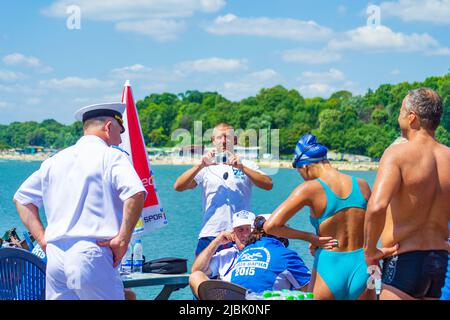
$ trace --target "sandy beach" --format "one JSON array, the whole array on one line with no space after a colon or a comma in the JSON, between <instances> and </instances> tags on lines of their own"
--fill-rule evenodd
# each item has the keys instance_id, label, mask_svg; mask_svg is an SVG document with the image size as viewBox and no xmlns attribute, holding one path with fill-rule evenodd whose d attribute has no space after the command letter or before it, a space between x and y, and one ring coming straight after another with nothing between
<instances>
[{"instance_id":1,"label":"sandy beach","mask_svg":"<svg viewBox=\"0 0 450 320\"><path fill-rule=\"evenodd\" d=\"M6 160L27 161L43 161L50 157L50 154L41 153L37 154L22 154L4 153L0 153L0 160Z\"/></svg>"},{"instance_id":2,"label":"sandy beach","mask_svg":"<svg viewBox=\"0 0 450 320\"><path fill-rule=\"evenodd\" d=\"M337 170L356 171L376 171L378 167L378 162L361 162L339 161L330 161ZM150 165L192 165L199 160L186 157L150 157ZM34 154L22 154L4 153L0 153L0 160L32 161L43 161L51 156L51 154L42 153ZM292 168L290 160L262 160L257 162L261 168Z\"/></svg>"}]
</instances>

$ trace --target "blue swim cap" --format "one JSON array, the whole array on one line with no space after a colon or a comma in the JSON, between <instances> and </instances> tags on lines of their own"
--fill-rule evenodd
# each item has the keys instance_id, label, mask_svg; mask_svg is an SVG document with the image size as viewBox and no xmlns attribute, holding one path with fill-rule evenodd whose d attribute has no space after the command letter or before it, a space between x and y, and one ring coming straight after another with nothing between
<instances>
[{"instance_id":1,"label":"blue swim cap","mask_svg":"<svg viewBox=\"0 0 450 320\"><path fill-rule=\"evenodd\" d=\"M317 142L317 137L311 134L304 134L298 141L295 149L295 153L292 164L293 168L296 168L322 161L327 159L327 153L328 149L323 145Z\"/></svg>"}]
</instances>

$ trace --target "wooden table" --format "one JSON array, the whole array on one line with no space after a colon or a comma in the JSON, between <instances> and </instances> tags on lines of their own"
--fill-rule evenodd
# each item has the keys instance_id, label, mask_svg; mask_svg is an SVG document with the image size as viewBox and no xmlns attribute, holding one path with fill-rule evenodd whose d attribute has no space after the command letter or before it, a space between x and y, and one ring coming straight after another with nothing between
<instances>
[{"instance_id":1,"label":"wooden table","mask_svg":"<svg viewBox=\"0 0 450 320\"><path fill-rule=\"evenodd\" d=\"M164 286L160 293L156 296L155 300L168 300L172 292L180 289L186 287L189 283L189 273L181 274L167 274L145 273L133 273L130 275L122 275L121 277L125 288L141 287L146 286L155 286L162 285Z\"/></svg>"}]
</instances>

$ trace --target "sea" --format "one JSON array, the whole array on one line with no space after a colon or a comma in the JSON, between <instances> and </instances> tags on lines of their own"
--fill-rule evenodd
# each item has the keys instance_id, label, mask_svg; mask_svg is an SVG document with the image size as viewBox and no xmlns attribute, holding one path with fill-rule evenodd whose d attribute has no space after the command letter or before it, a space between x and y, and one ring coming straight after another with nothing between
<instances>
[{"instance_id":1,"label":"sea","mask_svg":"<svg viewBox=\"0 0 450 320\"><path fill-rule=\"evenodd\" d=\"M158 194L168 220L168 225L142 237L144 255L146 261L166 257L178 257L187 259L189 271L194 259L194 254L201 225L202 217L202 205L201 192L199 188L179 193L172 188L177 177L190 167L188 166L166 165L153 165L152 169ZM20 238L26 229L21 222L12 200L15 192L24 180L40 166L41 162L37 161L22 161L0 160L0 237L12 227L16 227ZM273 182L273 189L269 191L262 190L254 187L251 201L252 211L258 214L265 214L273 212L303 180L294 169L279 169L276 174L271 175ZM289 221L290 226L306 231L313 232L313 229L309 222L309 210L304 208ZM309 252L308 243L298 240L290 240L290 248L298 252L308 267L312 269L313 259ZM133 289L139 299L148 300L153 299L161 290L163 286L155 286L151 287L142 287ZM372 186L375 180L376 171L343 171L347 173L365 179ZM173 293L169 298L176 300L192 300L193 296L190 289L186 287ZM45 225L45 213L41 211L41 217Z\"/></svg>"}]
</instances>

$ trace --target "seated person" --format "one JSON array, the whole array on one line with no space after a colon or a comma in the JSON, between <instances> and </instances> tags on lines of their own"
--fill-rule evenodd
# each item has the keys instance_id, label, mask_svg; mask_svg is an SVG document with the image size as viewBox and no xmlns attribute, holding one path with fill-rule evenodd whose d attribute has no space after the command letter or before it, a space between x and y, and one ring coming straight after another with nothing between
<instances>
[{"instance_id":1,"label":"seated person","mask_svg":"<svg viewBox=\"0 0 450 320\"><path fill-rule=\"evenodd\" d=\"M192 267L192 272L189 278L190 287L195 295L198 296L198 286L204 281L214 278L227 281L230 281L231 273L232 268L237 260L239 252L244 248L251 230L255 216L253 213L246 210L243 210L233 214L233 230L221 232L196 258ZM218 247L232 242L232 246L226 249L216 252Z\"/></svg>"},{"instance_id":2,"label":"seated person","mask_svg":"<svg viewBox=\"0 0 450 320\"><path fill-rule=\"evenodd\" d=\"M256 293L260 293L266 290L281 290L283 289L307 291L311 277L311 273L297 253L293 250L287 249L288 241L286 238L279 238L265 233L263 227L264 223L270 215L261 215L256 217L254 224L254 229L250 235L246 247L241 251L231 272L231 282L239 285Z\"/></svg>"}]
</instances>

